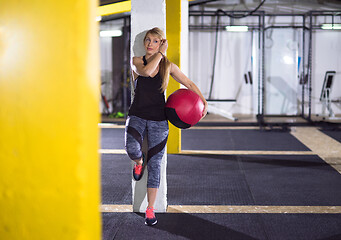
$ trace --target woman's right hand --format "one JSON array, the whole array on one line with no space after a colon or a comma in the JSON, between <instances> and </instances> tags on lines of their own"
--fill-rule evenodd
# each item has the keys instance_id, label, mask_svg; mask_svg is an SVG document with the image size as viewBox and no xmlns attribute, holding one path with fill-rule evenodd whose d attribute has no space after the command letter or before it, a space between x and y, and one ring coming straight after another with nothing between
<instances>
[{"instance_id":1,"label":"woman's right hand","mask_svg":"<svg viewBox=\"0 0 341 240\"><path fill-rule=\"evenodd\" d=\"M163 53L164 55L166 52L168 47L168 43L166 39L163 39L160 44L159 51Z\"/></svg>"}]
</instances>

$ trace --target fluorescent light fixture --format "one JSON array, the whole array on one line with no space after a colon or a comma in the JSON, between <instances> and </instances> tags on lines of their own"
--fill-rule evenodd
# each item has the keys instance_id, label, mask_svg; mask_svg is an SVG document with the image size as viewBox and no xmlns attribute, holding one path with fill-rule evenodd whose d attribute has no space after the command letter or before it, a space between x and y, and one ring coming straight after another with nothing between
<instances>
[{"instance_id":1,"label":"fluorescent light fixture","mask_svg":"<svg viewBox=\"0 0 341 240\"><path fill-rule=\"evenodd\" d=\"M248 30L248 26L226 26L226 31L237 32L247 32Z\"/></svg>"},{"instance_id":2,"label":"fluorescent light fixture","mask_svg":"<svg viewBox=\"0 0 341 240\"><path fill-rule=\"evenodd\" d=\"M341 30L341 24L322 24L321 28L325 30Z\"/></svg>"},{"instance_id":3,"label":"fluorescent light fixture","mask_svg":"<svg viewBox=\"0 0 341 240\"><path fill-rule=\"evenodd\" d=\"M122 31L120 30L106 30L104 31L100 31L100 37L117 37L122 36Z\"/></svg>"},{"instance_id":4,"label":"fluorescent light fixture","mask_svg":"<svg viewBox=\"0 0 341 240\"><path fill-rule=\"evenodd\" d=\"M284 55L282 59L285 64L290 64L288 65L293 64L294 64L294 61L292 57L285 55L285 57Z\"/></svg>"}]
</instances>

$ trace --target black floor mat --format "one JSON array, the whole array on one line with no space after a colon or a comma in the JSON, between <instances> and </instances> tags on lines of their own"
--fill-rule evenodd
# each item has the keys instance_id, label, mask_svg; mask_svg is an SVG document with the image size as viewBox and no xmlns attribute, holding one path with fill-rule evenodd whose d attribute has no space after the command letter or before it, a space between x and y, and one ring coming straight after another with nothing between
<instances>
[{"instance_id":1,"label":"black floor mat","mask_svg":"<svg viewBox=\"0 0 341 240\"><path fill-rule=\"evenodd\" d=\"M323 133L329 136L337 141L341 143L341 128L336 128L332 130L321 130Z\"/></svg>"},{"instance_id":2,"label":"black floor mat","mask_svg":"<svg viewBox=\"0 0 341 240\"><path fill-rule=\"evenodd\" d=\"M191 214L179 213L173 214L169 213L157 214L158 222L154 227L148 227L144 225L144 215L135 213L103 213L103 233L102 240L109 240L115 239L119 240L142 239L191 239L195 240L220 239L241 240L262 239L277 240L298 239L302 240L323 239L335 240L341 238L341 214L241 214Z\"/></svg>"},{"instance_id":3,"label":"black floor mat","mask_svg":"<svg viewBox=\"0 0 341 240\"><path fill-rule=\"evenodd\" d=\"M185 150L246 150L281 151L309 151L309 149L288 132L268 132L257 130L226 130L190 129L182 131L182 149Z\"/></svg>"},{"instance_id":4,"label":"black floor mat","mask_svg":"<svg viewBox=\"0 0 341 240\"><path fill-rule=\"evenodd\" d=\"M316 155L299 155L293 156L279 155L246 155L241 156L231 155L168 155L167 177L168 199L168 204L173 205L274 205L303 206L307 205L316 206L341 206L341 175ZM102 157L102 204L131 204L131 160L125 155L104 155Z\"/></svg>"},{"instance_id":5,"label":"black floor mat","mask_svg":"<svg viewBox=\"0 0 341 240\"><path fill-rule=\"evenodd\" d=\"M182 150L237 150L280 151L309 151L309 149L288 132L266 132L258 130L226 130L191 129L182 131ZM124 129L107 129L103 128L101 131L101 149L124 149Z\"/></svg>"},{"instance_id":6,"label":"black floor mat","mask_svg":"<svg viewBox=\"0 0 341 240\"><path fill-rule=\"evenodd\" d=\"M127 155L119 154L102 154L101 177L101 192L102 204L132 204L131 182L132 180L132 168L131 161Z\"/></svg>"},{"instance_id":7,"label":"black floor mat","mask_svg":"<svg viewBox=\"0 0 341 240\"><path fill-rule=\"evenodd\" d=\"M125 130L120 128L104 128L102 129L101 130L101 148L104 149L123 149L125 148L124 144Z\"/></svg>"},{"instance_id":8,"label":"black floor mat","mask_svg":"<svg viewBox=\"0 0 341 240\"><path fill-rule=\"evenodd\" d=\"M174 205L198 204L227 205L290 205L296 206L305 205L312 205L323 206L328 205L337 206L341 205L341 175L333 168L326 163L316 155L298 155L294 156L278 155L263 155L259 156L255 155L232 156L226 155L168 155L168 203Z\"/></svg>"}]
</instances>

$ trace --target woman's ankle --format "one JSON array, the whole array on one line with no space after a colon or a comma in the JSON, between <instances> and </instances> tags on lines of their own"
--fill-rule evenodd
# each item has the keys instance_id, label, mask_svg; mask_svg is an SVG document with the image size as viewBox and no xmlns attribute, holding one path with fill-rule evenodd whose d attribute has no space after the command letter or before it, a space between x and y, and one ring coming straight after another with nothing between
<instances>
[{"instance_id":1,"label":"woman's ankle","mask_svg":"<svg viewBox=\"0 0 341 240\"><path fill-rule=\"evenodd\" d=\"M143 161L142 158L138 160L133 160L136 164L141 165L143 165Z\"/></svg>"}]
</instances>

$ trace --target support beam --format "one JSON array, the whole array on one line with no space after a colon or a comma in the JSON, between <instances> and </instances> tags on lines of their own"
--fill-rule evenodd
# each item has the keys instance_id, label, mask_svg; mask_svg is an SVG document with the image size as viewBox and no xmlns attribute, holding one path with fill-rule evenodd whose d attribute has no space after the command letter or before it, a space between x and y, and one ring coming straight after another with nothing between
<instances>
[{"instance_id":1,"label":"support beam","mask_svg":"<svg viewBox=\"0 0 341 240\"><path fill-rule=\"evenodd\" d=\"M136 56L141 56L145 55L145 51L143 41L146 31L154 27L158 27L166 32L166 15L165 17L166 10L165 1L157 0L132 0L131 3L131 57ZM132 179L133 211L136 212L145 212L147 205L147 197L146 190L148 171L147 173L147 167L141 180L137 182ZM160 185L157 196L155 206L156 212L165 212L167 207L167 186L166 177L167 155L166 150L162 160L161 169L161 176ZM144 140L143 149L147 149L146 142L146 137Z\"/></svg>"},{"instance_id":2,"label":"support beam","mask_svg":"<svg viewBox=\"0 0 341 240\"><path fill-rule=\"evenodd\" d=\"M122 13L131 11L131 1L129 0L130 1L126 1L110 4L97 7L97 16L105 16Z\"/></svg>"},{"instance_id":3,"label":"support beam","mask_svg":"<svg viewBox=\"0 0 341 240\"><path fill-rule=\"evenodd\" d=\"M98 27L95 21L97 4L96 0L60 0L56 1L36 0L0 1L0 167L0 239L58 239L69 240L80 239L97 240L101 239L101 228L99 208L100 202L99 133L97 125L99 121L100 82L98 40Z\"/></svg>"},{"instance_id":4,"label":"support beam","mask_svg":"<svg viewBox=\"0 0 341 240\"><path fill-rule=\"evenodd\" d=\"M182 3L181 5L182 0L166 0L166 11L167 33L168 44L169 46L167 52L167 56L170 61L181 67L181 61L180 57L181 49L181 9ZM168 153L172 153L175 154L181 152L181 130L170 123L169 126L169 132L168 145L167 147ZM167 90L167 97L176 90L180 88L180 84L171 77L169 83Z\"/></svg>"}]
</instances>

